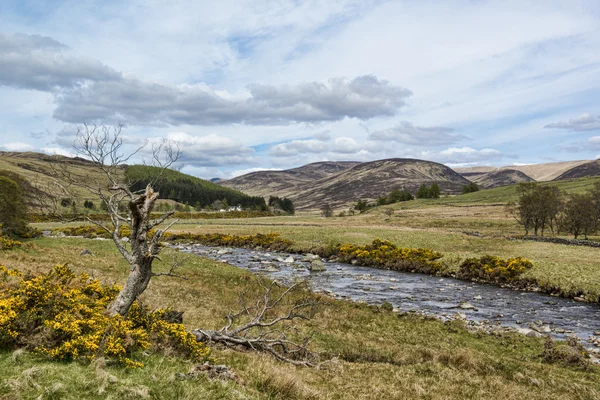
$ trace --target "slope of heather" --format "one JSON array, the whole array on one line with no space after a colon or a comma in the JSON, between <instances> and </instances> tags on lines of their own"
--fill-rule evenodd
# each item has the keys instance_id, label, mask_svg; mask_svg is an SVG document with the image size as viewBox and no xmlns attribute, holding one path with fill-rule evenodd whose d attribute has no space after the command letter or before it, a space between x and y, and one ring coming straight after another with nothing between
<instances>
[{"instance_id":1,"label":"slope of heather","mask_svg":"<svg viewBox=\"0 0 600 400\"><path fill-rule=\"evenodd\" d=\"M308 164L297 168L287 170L275 171L258 171L247 174L228 180L218 182L219 185L241 191L254 196L262 196L266 197L271 195L287 197L291 196L296 193L298 187L339 173L355 166L360 162L345 161L341 162L320 162Z\"/></svg>"},{"instance_id":2,"label":"slope of heather","mask_svg":"<svg viewBox=\"0 0 600 400\"><path fill-rule=\"evenodd\" d=\"M338 174L301 187L299 191L292 196L298 209L315 209L320 207L324 204L329 204L334 207L344 206L355 202L359 199L366 199L373 200L387 194L392 190L398 188L403 188L415 193L421 184L429 184L436 182L440 187L443 193L454 194L459 193L464 185L470 182L445 165L428 161L413 159L387 159L363 163Z\"/></svg>"},{"instance_id":3,"label":"slope of heather","mask_svg":"<svg viewBox=\"0 0 600 400\"><path fill-rule=\"evenodd\" d=\"M534 182L535 180L522 172L514 169L502 169L500 170L496 170L473 178L469 177L469 179L477 184L480 188L485 189L511 185L519 183L530 182Z\"/></svg>"},{"instance_id":4,"label":"slope of heather","mask_svg":"<svg viewBox=\"0 0 600 400\"><path fill-rule=\"evenodd\" d=\"M593 177L600 176L600 159L591 161L580 164L564 172L560 175L553 180L575 179L576 178Z\"/></svg>"}]
</instances>

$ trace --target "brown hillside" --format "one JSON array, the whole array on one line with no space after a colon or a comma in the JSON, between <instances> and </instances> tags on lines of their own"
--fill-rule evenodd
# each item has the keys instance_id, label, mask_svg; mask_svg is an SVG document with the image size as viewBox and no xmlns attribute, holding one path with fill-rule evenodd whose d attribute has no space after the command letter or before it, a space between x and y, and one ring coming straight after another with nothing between
<instances>
[{"instance_id":1,"label":"brown hillside","mask_svg":"<svg viewBox=\"0 0 600 400\"><path fill-rule=\"evenodd\" d=\"M340 173L361 163L350 161L334 162L327 161L309 164L293 169L277 171L259 171L247 174L232 179L216 182L220 185L244 192L250 195L267 197L271 195L289 197L296 193L298 187Z\"/></svg>"},{"instance_id":2,"label":"brown hillside","mask_svg":"<svg viewBox=\"0 0 600 400\"><path fill-rule=\"evenodd\" d=\"M532 182L535 180L522 172L514 169L501 169L477 176L476 178L468 178L477 184L481 188L485 189L511 185L519 183Z\"/></svg>"},{"instance_id":3,"label":"brown hillside","mask_svg":"<svg viewBox=\"0 0 600 400\"><path fill-rule=\"evenodd\" d=\"M565 172L579 165L590 162L587 160L581 160L577 161L572 161L548 163L517 166L507 166L500 169L511 169L520 171L537 181L549 181L553 180Z\"/></svg>"},{"instance_id":4,"label":"brown hillside","mask_svg":"<svg viewBox=\"0 0 600 400\"><path fill-rule=\"evenodd\" d=\"M428 161L412 159L387 159L363 163L357 165L340 173L300 187L291 197L295 202L297 209L317 209L326 204L337 208L350 205L360 199L374 200L397 188L404 188L415 193L421 184L429 184L436 182L440 187L443 193L459 193L464 185L470 182L445 165Z\"/></svg>"},{"instance_id":5,"label":"brown hillside","mask_svg":"<svg viewBox=\"0 0 600 400\"><path fill-rule=\"evenodd\" d=\"M553 180L561 180L578 178L589 177L600 176L600 159L592 161L583 163L572 168L558 176Z\"/></svg>"}]
</instances>

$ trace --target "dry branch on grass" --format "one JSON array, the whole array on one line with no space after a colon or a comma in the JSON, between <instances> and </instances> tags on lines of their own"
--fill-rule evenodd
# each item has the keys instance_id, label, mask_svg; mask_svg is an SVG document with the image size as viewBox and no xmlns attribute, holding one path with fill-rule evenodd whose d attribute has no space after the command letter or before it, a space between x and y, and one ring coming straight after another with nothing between
<instances>
[{"instance_id":1,"label":"dry branch on grass","mask_svg":"<svg viewBox=\"0 0 600 400\"><path fill-rule=\"evenodd\" d=\"M314 315L318 302L308 296L306 283L296 283L284 289L276 280L268 284L259 279L259 295L254 299L249 299L246 291L239 296L240 310L227 316L227 324L219 330L210 330L196 329L192 331L198 341L220 344L232 348L242 348L269 354L281 361L301 366L314 366L318 356L308 349L312 334L303 335L300 330L294 323L298 320L309 320Z\"/></svg>"}]
</instances>

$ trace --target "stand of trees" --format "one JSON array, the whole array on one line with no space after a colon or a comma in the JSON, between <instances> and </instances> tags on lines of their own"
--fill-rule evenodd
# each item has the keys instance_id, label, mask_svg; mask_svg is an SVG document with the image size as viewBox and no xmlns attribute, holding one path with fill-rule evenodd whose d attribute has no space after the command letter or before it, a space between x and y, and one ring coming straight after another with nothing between
<instances>
[{"instance_id":1,"label":"stand of trees","mask_svg":"<svg viewBox=\"0 0 600 400\"><path fill-rule=\"evenodd\" d=\"M430 185L432 186L427 186L426 184L422 184L419 188L417 192L416 197L420 199L435 198L439 198L441 193L441 190L438 184L434 182Z\"/></svg>"},{"instance_id":2,"label":"stand of trees","mask_svg":"<svg viewBox=\"0 0 600 400\"><path fill-rule=\"evenodd\" d=\"M480 189L476 183L472 182L471 182L468 184L463 186L461 193L464 194L476 192L480 190Z\"/></svg>"},{"instance_id":3,"label":"stand of trees","mask_svg":"<svg viewBox=\"0 0 600 400\"><path fill-rule=\"evenodd\" d=\"M224 202L231 206L240 206L245 209L249 209L266 210L266 203L263 197L257 196L249 196L243 193L173 171L167 171L158 179L155 178L159 172L155 167L143 166L129 166L126 171L126 177L130 183L132 190L137 191L143 190L149 183L154 182L153 188L161 193L161 198L166 199L174 200L180 203L194 204L195 208L199 206L203 208L211 206L217 201Z\"/></svg>"},{"instance_id":4,"label":"stand of trees","mask_svg":"<svg viewBox=\"0 0 600 400\"><path fill-rule=\"evenodd\" d=\"M288 198L282 198L275 196L270 196L268 203L269 206L274 208L279 209L291 215L295 215L295 210L293 202Z\"/></svg>"},{"instance_id":5,"label":"stand of trees","mask_svg":"<svg viewBox=\"0 0 600 400\"><path fill-rule=\"evenodd\" d=\"M400 202L413 200L414 196L410 192L405 189L394 189L388 194L390 195L380 197L377 201L377 205L385 205Z\"/></svg>"},{"instance_id":6,"label":"stand of trees","mask_svg":"<svg viewBox=\"0 0 600 400\"><path fill-rule=\"evenodd\" d=\"M548 229L554 234L563 232L572 234L576 240L582 234L585 238L597 232L600 225L600 183L596 183L593 188L582 194L565 194L555 187L541 186L534 182L518 184L516 191L519 197L517 202L509 203L506 207L507 212L513 216L524 229L526 236L530 233L543 236Z\"/></svg>"}]
</instances>

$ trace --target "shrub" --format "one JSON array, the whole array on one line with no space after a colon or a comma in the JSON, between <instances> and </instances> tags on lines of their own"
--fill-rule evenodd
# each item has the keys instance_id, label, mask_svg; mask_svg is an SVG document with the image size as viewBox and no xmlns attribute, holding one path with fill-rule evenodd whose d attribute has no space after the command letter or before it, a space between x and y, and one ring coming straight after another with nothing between
<instances>
[{"instance_id":1,"label":"shrub","mask_svg":"<svg viewBox=\"0 0 600 400\"><path fill-rule=\"evenodd\" d=\"M587 350L578 342L576 338L571 337L566 342L555 342L551 337L547 337L545 342L543 350L541 354L542 361L546 363L557 363L563 365L589 369L591 364L590 360L590 356Z\"/></svg>"},{"instance_id":2,"label":"shrub","mask_svg":"<svg viewBox=\"0 0 600 400\"><path fill-rule=\"evenodd\" d=\"M351 262L356 259L355 263L362 265L401 271L411 271L427 273L435 273L440 272L443 268L442 264L437 261L443 255L428 249L423 249L399 248L390 242L376 239L370 245L362 246L347 244L340 246L338 250L338 255L341 261L346 262Z\"/></svg>"},{"instance_id":3,"label":"shrub","mask_svg":"<svg viewBox=\"0 0 600 400\"><path fill-rule=\"evenodd\" d=\"M221 246L247 248L257 248L259 247L273 251L283 251L290 250L293 243L290 241L282 238L276 233L248 235L241 236L215 233L207 234L175 233L166 232L163 236L164 241L187 241L212 246Z\"/></svg>"},{"instance_id":4,"label":"shrub","mask_svg":"<svg viewBox=\"0 0 600 400\"><path fill-rule=\"evenodd\" d=\"M472 182L471 182L468 184L463 186L461 193L464 194L476 192L480 190L480 189L476 183Z\"/></svg>"},{"instance_id":5,"label":"shrub","mask_svg":"<svg viewBox=\"0 0 600 400\"><path fill-rule=\"evenodd\" d=\"M92 360L98 357L103 357L132 368L144 366L133 358L137 352L148 349L165 351L200 361L208 360L209 350L204 344L197 342L193 334L187 332L182 324L169 322L167 317L170 311L161 309L151 312L136 302L126 317L108 315L106 309L120 291L120 287L103 285L98 280L92 279L86 274L75 275L67 266L57 266L46 274L24 277L20 271L0 266L0 349L24 347L53 359L64 360Z\"/></svg>"},{"instance_id":6,"label":"shrub","mask_svg":"<svg viewBox=\"0 0 600 400\"><path fill-rule=\"evenodd\" d=\"M0 222L3 234L20 235L27 231L27 208L24 196L20 187L15 181L4 176L0 176Z\"/></svg>"},{"instance_id":7,"label":"shrub","mask_svg":"<svg viewBox=\"0 0 600 400\"><path fill-rule=\"evenodd\" d=\"M467 279L479 279L488 282L500 283L513 281L526 271L534 266L529 260L519 257L506 259L502 259L498 257L486 255L480 258L471 258L464 260L460 267L458 274L460 278Z\"/></svg>"},{"instance_id":8,"label":"shrub","mask_svg":"<svg viewBox=\"0 0 600 400\"><path fill-rule=\"evenodd\" d=\"M16 247L19 247L23 244L21 242L17 241L5 236L0 235L0 250L8 250L12 249Z\"/></svg>"}]
</instances>

